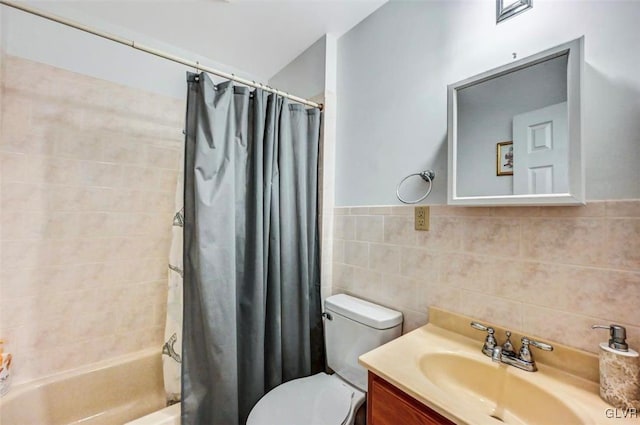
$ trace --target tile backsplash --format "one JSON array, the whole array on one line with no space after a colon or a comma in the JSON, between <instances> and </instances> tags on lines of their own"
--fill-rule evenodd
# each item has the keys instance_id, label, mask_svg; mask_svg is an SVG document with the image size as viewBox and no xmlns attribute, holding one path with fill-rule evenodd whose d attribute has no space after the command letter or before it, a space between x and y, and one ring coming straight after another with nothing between
<instances>
[{"instance_id":1,"label":"tile backsplash","mask_svg":"<svg viewBox=\"0 0 640 425\"><path fill-rule=\"evenodd\" d=\"M469 207L431 206L431 230L414 231L413 207L339 207L334 209L333 270L332 288L334 293L343 292L401 310L405 316L405 332L428 322L428 306L439 307L592 352L597 352L599 342L608 340L608 334L590 329L591 324L621 323L627 327L630 346L640 349L640 200L592 201L581 207Z\"/></svg>"},{"instance_id":2,"label":"tile backsplash","mask_svg":"<svg viewBox=\"0 0 640 425\"><path fill-rule=\"evenodd\" d=\"M7 340L6 348L14 353L14 384L99 360L149 347L161 347L166 307L167 263L177 175L180 167L184 102L23 59L5 55L2 83L2 130L0 134L1 183L0 188L1 227L0 234L0 337Z\"/></svg>"}]
</instances>

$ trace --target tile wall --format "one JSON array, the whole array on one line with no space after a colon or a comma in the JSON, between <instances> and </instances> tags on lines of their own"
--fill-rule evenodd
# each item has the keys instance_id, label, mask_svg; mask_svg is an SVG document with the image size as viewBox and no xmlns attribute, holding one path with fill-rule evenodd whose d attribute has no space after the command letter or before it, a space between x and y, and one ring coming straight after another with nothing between
<instances>
[{"instance_id":1,"label":"tile wall","mask_svg":"<svg viewBox=\"0 0 640 425\"><path fill-rule=\"evenodd\" d=\"M583 207L525 207L482 208L431 206L431 230L426 232L413 230L413 207L375 207L335 208L333 242L333 293L349 293L402 311L405 316L405 332L428 322L428 306L437 306L592 352L597 352L598 343L608 339L608 333L589 329L592 324L620 323L627 326L631 346L640 348L640 200L594 201Z\"/></svg>"},{"instance_id":2,"label":"tile wall","mask_svg":"<svg viewBox=\"0 0 640 425\"><path fill-rule=\"evenodd\" d=\"M161 347L166 307L166 269L176 181L180 164L184 110L183 101L149 93L15 57L5 56L2 84L2 117L0 139L0 337L8 340L7 348L15 354L14 383L26 381L99 360L149 347Z\"/></svg>"}]
</instances>

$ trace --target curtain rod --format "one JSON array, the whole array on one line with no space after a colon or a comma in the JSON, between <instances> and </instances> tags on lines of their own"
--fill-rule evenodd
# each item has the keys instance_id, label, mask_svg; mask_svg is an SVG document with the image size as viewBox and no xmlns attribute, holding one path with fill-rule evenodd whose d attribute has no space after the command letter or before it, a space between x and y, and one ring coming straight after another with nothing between
<instances>
[{"instance_id":1,"label":"curtain rod","mask_svg":"<svg viewBox=\"0 0 640 425\"><path fill-rule=\"evenodd\" d=\"M267 86L267 85L250 80L222 71L202 65L198 62L190 61L174 55L167 53L161 51L121 37L104 32L98 30L71 20L41 11L37 9L10 1L0 0L0 4L10 7L77 29L120 44L125 45L152 55L209 73L248 86L261 89L284 97L301 104L322 109L323 105L305 99Z\"/></svg>"}]
</instances>

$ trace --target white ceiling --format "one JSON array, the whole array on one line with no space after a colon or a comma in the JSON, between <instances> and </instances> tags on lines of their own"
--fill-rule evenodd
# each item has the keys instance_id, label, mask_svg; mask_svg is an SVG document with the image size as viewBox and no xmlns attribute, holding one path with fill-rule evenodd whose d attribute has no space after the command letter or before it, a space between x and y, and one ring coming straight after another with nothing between
<instances>
[{"instance_id":1,"label":"white ceiling","mask_svg":"<svg viewBox=\"0 0 640 425\"><path fill-rule=\"evenodd\" d=\"M184 51L193 52L214 62L227 65L237 70L241 70L266 81L327 32L342 35L382 5L388 0L184 0L161 1L141 0L74 1L28 1L29 5L72 19L79 20L88 25L108 27L99 29L110 31L120 28L129 34L136 33Z\"/></svg>"}]
</instances>

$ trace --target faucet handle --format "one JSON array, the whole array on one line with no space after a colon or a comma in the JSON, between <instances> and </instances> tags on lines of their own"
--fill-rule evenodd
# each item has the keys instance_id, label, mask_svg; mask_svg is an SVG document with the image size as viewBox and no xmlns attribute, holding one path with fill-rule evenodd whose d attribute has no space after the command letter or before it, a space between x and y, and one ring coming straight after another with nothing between
<instances>
[{"instance_id":1,"label":"faucet handle","mask_svg":"<svg viewBox=\"0 0 640 425\"><path fill-rule=\"evenodd\" d=\"M482 352L487 356L492 357L493 353L493 349L497 346L497 342L494 336L495 332L494 328L483 325L477 322L471 322L470 326L477 330L486 331L487 335L485 339L484 344L482 348Z\"/></svg>"},{"instance_id":2,"label":"faucet handle","mask_svg":"<svg viewBox=\"0 0 640 425\"><path fill-rule=\"evenodd\" d=\"M553 346L548 344L533 340L524 336L521 340L522 345L520 349L519 356L520 360L531 363L533 363L533 357L529 349L530 344L531 345L539 349L546 351L553 351Z\"/></svg>"},{"instance_id":3,"label":"faucet handle","mask_svg":"<svg viewBox=\"0 0 640 425\"><path fill-rule=\"evenodd\" d=\"M531 345L539 349L546 351L553 351L554 347L552 345L533 340L523 336L522 341L524 345L525 339Z\"/></svg>"},{"instance_id":4,"label":"faucet handle","mask_svg":"<svg viewBox=\"0 0 640 425\"><path fill-rule=\"evenodd\" d=\"M470 326L478 330L485 331L486 331L491 334L495 334L495 330L491 327L486 326L478 322L473 321L473 322L470 323Z\"/></svg>"}]
</instances>

